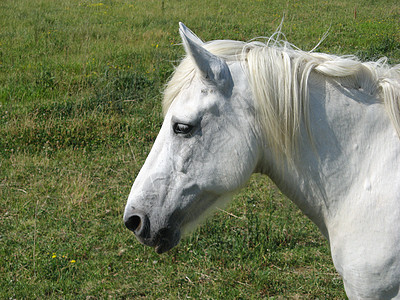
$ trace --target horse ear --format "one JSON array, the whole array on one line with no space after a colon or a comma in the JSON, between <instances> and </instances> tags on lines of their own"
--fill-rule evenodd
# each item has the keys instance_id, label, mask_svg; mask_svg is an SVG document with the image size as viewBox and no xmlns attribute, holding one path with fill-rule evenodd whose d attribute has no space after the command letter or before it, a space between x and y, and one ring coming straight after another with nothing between
<instances>
[{"instance_id":1,"label":"horse ear","mask_svg":"<svg viewBox=\"0 0 400 300\"><path fill-rule=\"evenodd\" d=\"M203 77L215 85L222 90L226 92L230 92L233 86L233 82L229 68L226 62L221 58L211 53L204 48L204 43L189 29L182 23L179 23L180 29L179 31L181 36L186 53L193 59L196 65L201 73Z\"/></svg>"},{"instance_id":2,"label":"horse ear","mask_svg":"<svg viewBox=\"0 0 400 300\"><path fill-rule=\"evenodd\" d=\"M191 40L199 45L203 45L204 43L201 39L188 28L181 22L179 22L180 31L181 37L183 32L185 36L191 39Z\"/></svg>"}]
</instances>

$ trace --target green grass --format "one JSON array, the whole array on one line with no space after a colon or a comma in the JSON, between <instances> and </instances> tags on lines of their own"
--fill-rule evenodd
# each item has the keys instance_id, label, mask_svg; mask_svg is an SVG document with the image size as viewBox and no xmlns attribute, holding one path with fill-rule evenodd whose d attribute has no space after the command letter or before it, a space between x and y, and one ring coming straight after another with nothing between
<instances>
[{"instance_id":1,"label":"green grass","mask_svg":"<svg viewBox=\"0 0 400 300\"><path fill-rule=\"evenodd\" d=\"M328 29L330 33L319 51L341 54L356 54L366 60L386 55L392 63L400 63L400 11L397 1L340 1L141 1L5 0L0 2L0 282L0 299L62 298L77 299L129 298L197 299L324 298L345 298L341 280L333 268L327 243L312 223L263 176L253 176L249 184L225 211L219 211L203 225L170 252L159 256L151 249L140 245L122 223L124 206L134 179L145 159L161 125L161 90L183 52L179 45L178 22L183 21L205 40L226 38L244 40L272 34L285 12L284 31L288 40L306 50L313 48Z\"/></svg>"}]
</instances>

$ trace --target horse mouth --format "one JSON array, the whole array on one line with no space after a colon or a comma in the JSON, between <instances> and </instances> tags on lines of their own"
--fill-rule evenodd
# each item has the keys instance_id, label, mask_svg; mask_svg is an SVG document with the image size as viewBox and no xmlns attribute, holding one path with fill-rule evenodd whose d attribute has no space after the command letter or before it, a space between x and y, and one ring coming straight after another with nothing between
<instances>
[{"instance_id":1,"label":"horse mouth","mask_svg":"<svg viewBox=\"0 0 400 300\"><path fill-rule=\"evenodd\" d=\"M146 236L146 237L135 234L136 237L139 242L144 245L149 246L154 248L156 253L159 254L165 253L175 247L179 242L181 238L180 230L175 230L171 228L163 228L153 235Z\"/></svg>"},{"instance_id":2,"label":"horse mouth","mask_svg":"<svg viewBox=\"0 0 400 300\"><path fill-rule=\"evenodd\" d=\"M156 235L155 240L155 246L154 246L156 254L161 254L166 252L170 250L176 246L179 242L181 237L180 230L175 231L169 228L164 228L159 231Z\"/></svg>"},{"instance_id":3,"label":"horse mouth","mask_svg":"<svg viewBox=\"0 0 400 300\"><path fill-rule=\"evenodd\" d=\"M161 254L167 252L173 248L179 243L181 237L172 239L164 238L157 238L156 240L142 239L141 238L136 236L137 240L142 244L148 246L153 247L155 251L157 254Z\"/></svg>"},{"instance_id":4,"label":"horse mouth","mask_svg":"<svg viewBox=\"0 0 400 300\"><path fill-rule=\"evenodd\" d=\"M126 227L133 232L136 238L141 244L155 248L156 253L160 254L168 251L177 245L181 238L181 223L177 222L166 222L161 225L158 221L151 222L147 214L140 210L133 209L124 214L124 222Z\"/></svg>"},{"instance_id":5,"label":"horse mouth","mask_svg":"<svg viewBox=\"0 0 400 300\"><path fill-rule=\"evenodd\" d=\"M164 240L162 241L154 247L157 254L161 254L166 252L173 248L172 244L168 241Z\"/></svg>"}]
</instances>

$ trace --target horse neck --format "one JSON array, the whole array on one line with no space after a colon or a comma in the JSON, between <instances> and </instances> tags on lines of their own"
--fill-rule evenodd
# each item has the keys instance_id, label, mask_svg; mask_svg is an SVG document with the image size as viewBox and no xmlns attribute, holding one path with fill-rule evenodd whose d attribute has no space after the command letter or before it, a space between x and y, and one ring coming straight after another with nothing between
<instances>
[{"instance_id":1,"label":"horse neck","mask_svg":"<svg viewBox=\"0 0 400 300\"><path fill-rule=\"evenodd\" d=\"M299 146L293 162L284 161L283 165L272 158L268 150L265 151L265 160L264 171L276 184L320 229L325 236L329 238L329 225L340 209L347 201L351 201L350 196L358 187L365 188L365 181L371 169L377 168L380 163L376 158L381 159L385 152L385 146L393 149L388 155L397 158L399 153L398 138L382 104L376 99L366 94L362 91L349 89L336 82L319 75L313 74L310 78L310 124L312 135L312 142L305 129L301 130Z\"/></svg>"}]
</instances>

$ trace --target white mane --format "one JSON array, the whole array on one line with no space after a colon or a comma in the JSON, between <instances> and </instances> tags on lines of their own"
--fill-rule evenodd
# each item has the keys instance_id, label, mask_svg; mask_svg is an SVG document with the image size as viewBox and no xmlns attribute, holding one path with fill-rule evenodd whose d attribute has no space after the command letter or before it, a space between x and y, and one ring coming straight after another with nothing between
<instances>
[{"instance_id":1,"label":"white mane","mask_svg":"<svg viewBox=\"0 0 400 300\"><path fill-rule=\"evenodd\" d=\"M208 42L204 46L208 51L229 61L235 60L243 62L254 95L257 118L265 134L270 145L276 153L281 153L291 157L296 147L296 139L303 119L309 134L308 117L308 82L309 74L313 71L338 80L346 80L346 85L359 89L381 100L385 105L398 134L400 135L400 65L390 67L387 63L387 59L383 58L375 62L360 62L355 56L338 56L313 52L307 52L297 49L287 42L270 39L266 43L258 42L251 42L247 43L238 41L222 40ZM164 92L163 108L164 114L180 91L192 81L196 72L195 66L190 58L185 57L175 71Z\"/></svg>"}]
</instances>

